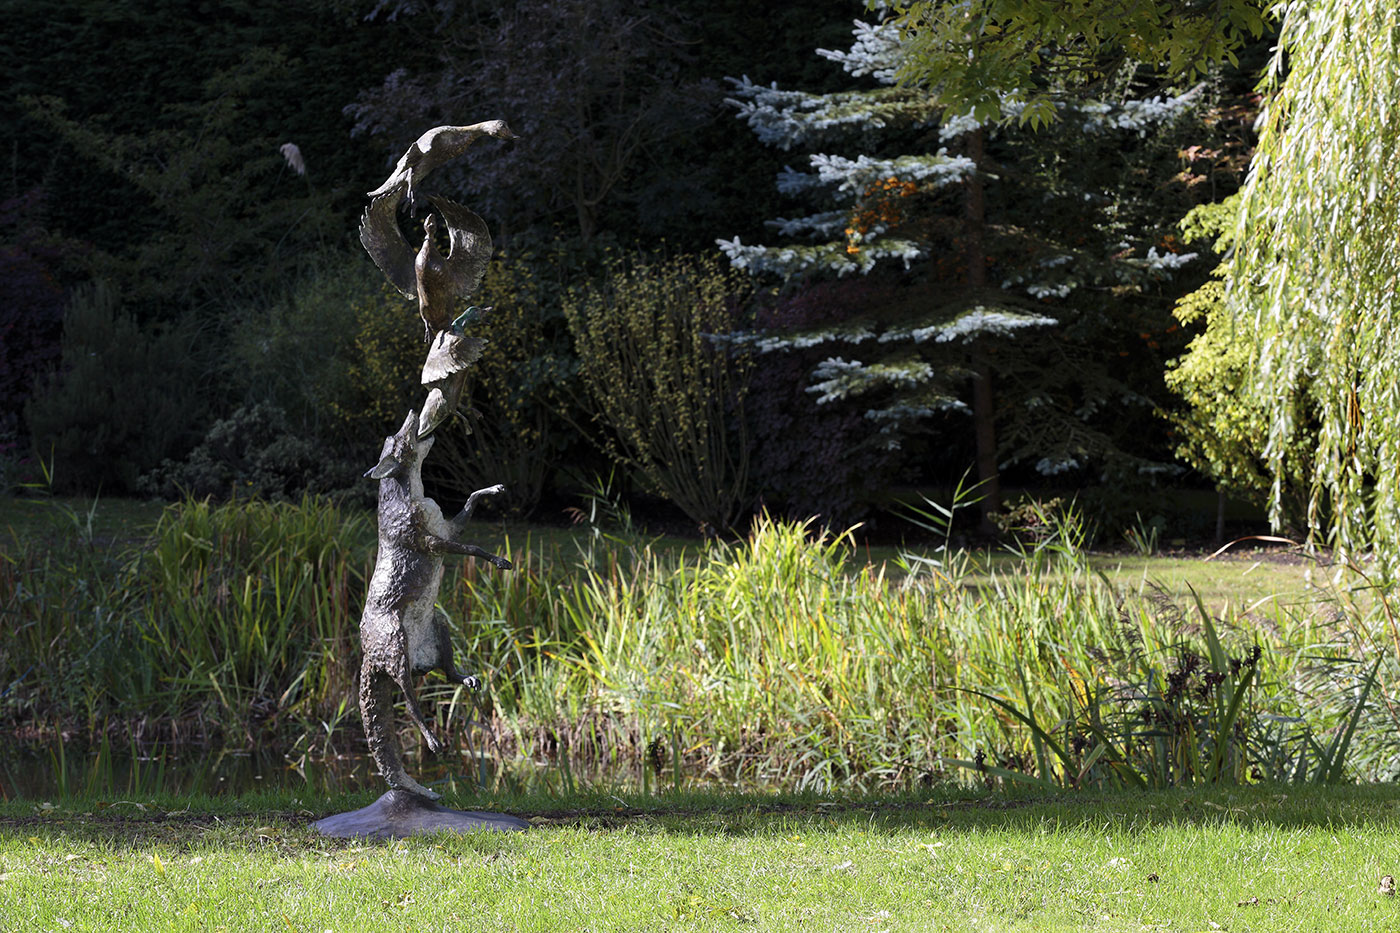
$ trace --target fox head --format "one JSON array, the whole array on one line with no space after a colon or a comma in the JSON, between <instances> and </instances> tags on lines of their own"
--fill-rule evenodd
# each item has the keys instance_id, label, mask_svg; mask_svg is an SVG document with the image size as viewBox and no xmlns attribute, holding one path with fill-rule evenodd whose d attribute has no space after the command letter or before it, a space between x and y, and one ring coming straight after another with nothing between
<instances>
[{"instance_id":1,"label":"fox head","mask_svg":"<svg viewBox=\"0 0 1400 933\"><path fill-rule=\"evenodd\" d=\"M418 412L410 411L402 426L396 433L385 438L379 462L364 474L367 478L380 479L393 476L416 475L435 440L433 436L420 439L418 431Z\"/></svg>"}]
</instances>

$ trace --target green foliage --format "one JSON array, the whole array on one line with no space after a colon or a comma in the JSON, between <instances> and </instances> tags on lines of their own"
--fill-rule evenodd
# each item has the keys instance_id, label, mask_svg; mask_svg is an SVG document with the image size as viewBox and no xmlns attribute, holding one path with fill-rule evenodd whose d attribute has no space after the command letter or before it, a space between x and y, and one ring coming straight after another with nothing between
<instances>
[{"instance_id":1,"label":"green foliage","mask_svg":"<svg viewBox=\"0 0 1400 933\"><path fill-rule=\"evenodd\" d=\"M335 223L326 198L287 168L278 149L283 140L250 123L247 104L286 66L285 55L254 48L236 66L217 72L205 85L198 101L165 103L158 126L136 133L109 132L96 122L69 115L63 100L50 96L25 99L30 117L42 123L48 131L140 192L158 217L158 222L131 220L147 234L122 253L99 253L92 259L97 273L119 284L126 297L180 308L213 305L226 310L252 298L273 295L308 247L323 246Z\"/></svg>"},{"instance_id":2,"label":"green foliage","mask_svg":"<svg viewBox=\"0 0 1400 933\"><path fill-rule=\"evenodd\" d=\"M1174 313L1183 326L1202 328L1179 358L1170 364L1165 374L1166 386L1188 404L1186 409L1173 409L1168 414L1180 437L1177 454L1233 495L1262 503L1267 501L1275 485L1265 453L1269 436L1269 417L1257 398L1248 392L1255 336L1239 324L1226 308L1225 277L1227 268L1223 263L1212 270L1212 279L1179 300ZM1306 494L1316 436L1302 430L1290 443L1280 486L1280 518L1290 524L1301 523L1305 514ZM1215 254L1224 255L1230 247L1239 206L1238 194L1223 201L1194 208L1180 223L1185 240L1192 242L1213 237Z\"/></svg>"},{"instance_id":3,"label":"green foliage","mask_svg":"<svg viewBox=\"0 0 1400 933\"><path fill-rule=\"evenodd\" d=\"M976 0L954 3L943 0L901 0L890 5L893 19L911 50L898 71L901 81L936 88L952 114L970 113L980 122L1001 119L1011 101L1016 103L1019 123L1039 129L1058 119L1056 103L1074 89L1111 83L1122 67L1144 62L1171 78L1188 79L1204 75L1223 60L1238 65L1236 50L1265 32L1266 0L1220 0L1204 4L1187 0L1130 4L1119 0L1076 0L1070 3L1039 0Z\"/></svg>"},{"instance_id":4,"label":"green foliage","mask_svg":"<svg viewBox=\"0 0 1400 933\"><path fill-rule=\"evenodd\" d=\"M734 330L748 287L745 277L723 268L716 260L686 256L670 259L641 256L612 262L602 280L589 283L565 299L564 307L580 362L580 377L597 419L607 427L606 449L616 462L640 473L655 490L675 504L711 535L728 529L748 503L748 450L743 411L749 363L716 339Z\"/></svg>"},{"instance_id":5,"label":"green foliage","mask_svg":"<svg viewBox=\"0 0 1400 933\"><path fill-rule=\"evenodd\" d=\"M490 265L480 291L471 298L474 304L493 309L471 325L471 335L488 340L486 351L472 369L460 411L465 416L437 429L439 439L427 468L440 484L459 496L498 482L507 486L505 495L491 498L489 507L517 515L528 514L538 502L550 473L557 468L566 443L558 412L569 408L576 365L560 303L567 257L557 251L543 255L501 255Z\"/></svg>"},{"instance_id":6,"label":"green foliage","mask_svg":"<svg viewBox=\"0 0 1400 933\"><path fill-rule=\"evenodd\" d=\"M1392 181L1400 169L1400 11L1387 1L1325 2L1288 6L1277 52L1264 82L1270 95L1258 125L1259 142L1242 200L1235 254L1229 268L1227 304L1241 325L1254 333L1247 386L1267 418L1268 436L1265 452L1274 481L1273 512L1278 520L1291 449L1316 431L1317 447L1311 466L1307 522L1317 538L1349 554L1374 548L1390 572L1400 566L1400 298L1395 285L1400 263L1395 232L1400 226L1400 192Z\"/></svg>"},{"instance_id":7,"label":"green foliage","mask_svg":"<svg viewBox=\"0 0 1400 933\"><path fill-rule=\"evenodd\" d=\"M166 328L140 326L121 309L115 291L102 282L76 291L64 319L60 369L41 384L25 410L35 453L49 465L55 490L134 492L141 476L165 459L185 453L199 436L210 409L209 393L211 361L204 335L188 319Z\"/></svg>"},{"instance_id":8,"label":"green foliage","mask_svg":"<svg viewBox=\"0 0 1400 933\"><path fill-rule=\"evenodd\" d=\"M231 415L214 423L203 440L183 461L165 460L160 467L141 479L144 492L169 501L186 496L221 499L231 496L277 500L341 491L356 485L364 469L348 462L314 439L292 429L283 411L270 405L256 404L237 408Z\"/></svg>"}]
</instances>

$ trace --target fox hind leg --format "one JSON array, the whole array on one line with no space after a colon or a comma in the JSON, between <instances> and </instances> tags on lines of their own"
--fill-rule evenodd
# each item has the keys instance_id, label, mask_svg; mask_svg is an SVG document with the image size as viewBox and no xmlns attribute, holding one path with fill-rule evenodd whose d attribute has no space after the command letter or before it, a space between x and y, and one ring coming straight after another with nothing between
<instances>
[{"instance_id":1,"label":"fox hind leg","mask_svg":"<svg viewBox=\"0 0 1400 933\"><path fill-rule=\"evenodd\" d=\"M392 789L407 791L432 800L440 799L441 795L423 786L407 774L403 766L394 721L391 689L396 680L382 670L366 665L361 671L360 704L372 758L379 772Z\"/></svg>"}]
</instances>

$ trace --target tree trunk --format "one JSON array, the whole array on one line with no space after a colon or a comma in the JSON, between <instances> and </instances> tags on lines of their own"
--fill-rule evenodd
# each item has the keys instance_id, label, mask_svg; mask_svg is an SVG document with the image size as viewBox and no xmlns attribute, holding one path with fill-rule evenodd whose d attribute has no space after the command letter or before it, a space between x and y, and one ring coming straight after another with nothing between
<instances>
[{"instance_id":1,"label":"tree trunk","mask_svg":"<svg viewBox=\"0 0 1400 933\"><path fill-rule=\"evenodd\" d=\"M973 386L973 414L976 456L981 532L993 535L997 530L990 516L999 511L1001 503L997 458L997 442L995 420L995 401L992 371L982 339L973 342L972 354ZM984 157L984 134L980 128L967 135L967 154L979 167L965 182L966 197L965 240L964 254L969 291L974 294L986 288L985 225L985 202L980 172Z\"/></svg>"},{"instance_id":2,"label":"tree trunk","mask_svg":"<svg viewBox=\"0 0 1400 933\"><path fill-rule=\"evenodd\" d=\"M578 221L580 238L584 244L590 243L596 229L596 208L587 196L584 181L584 169L583 165L578 165L575 172L574 183L574 204Z\"/></svg>"}]
</instances>

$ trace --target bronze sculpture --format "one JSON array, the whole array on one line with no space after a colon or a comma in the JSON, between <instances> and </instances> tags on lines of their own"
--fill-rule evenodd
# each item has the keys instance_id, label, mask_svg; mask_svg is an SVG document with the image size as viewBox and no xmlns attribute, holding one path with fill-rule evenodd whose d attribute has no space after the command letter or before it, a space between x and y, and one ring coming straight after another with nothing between
<instances>
[{"instance_id":1,"label":"bronze sculpture","mask_svg":"<svg viewBox=\"0 0 1400 933\"><path fill-rule=\"evenodd\" d=\"M394 171L382 185L367 194L372 199L400 188L405 189L411 201L415 182L422 179L434 169L458 157L482 135L511 140L519 138L503 121L495 120L464 126L441 126L428 130L415 141L398 161Z\"/></svg>"},{"instance_id":2,"label":"bronze sculpture","mask_svg":"<svg viewBox=\"0 0 1400 933\"><path fill-rule=\"evenodd\" d=\"M433 211L423 220L424 240L415 251L398 227L398 211L406 199L413 208L415 187L433 170L458 155L478 137L517 138L501 120L469 126L438 127L422 135L402 157L388 180L373 192L361 224L360 239L370 256L400 293L417 300L430 348L421 377L429 392L421 411L410 411L399 430L385 439L379 462L364 475L379 480L378 518L379 546L360 627L363 656L359 700L371 757L391 790L368 808L323 819L314 826L328 835L398 836L444 829L523 829L527 824L511 817L451 810L434 803L441 796L416 781L403 768L393 713L394 687L405 696L408 713L434 754L444 748L423 719L411 677L437 669L453 681L475 689L477 679L456 669L444 616L436 606L445 555L455 554L485 559L501 570L511 569L509 560L457 540L481 497L505 492L500 484L473 492L458 515L449 520L423 490L421 468L434 442L432 431L458 407L469 367L483 354L485 340L465 334L464 326L480 309L472 308L454 320L455 305L480 287L493 247L485 222L472 211L443 197L429 196ZM450 251L443 257L434 241L440 217L446 229Z\"/></svg>"},{"instance_id":3,"label":"bronze sculpture","mask_svg":"<svg viewBox=\"0 0 1400 933\"><path fill-rule=\"evenodd\" d=\"M440 669L449 680L475 688L475 678L457 672L446 624L435 604L443 573L443 555L458 554L485 559L501 570L511 569L509 560L456 540L481 497L505 491L499 484L473 493L458 516L447 521L435 501L423 495L421 466L435 439L418 437L418 414L411 411L399 431L385 440L379 463L365 474L380 482L378 509L378 552L360 628L363 658L358 696L371 753L378 770L392 788L412 792L434 800L441 796L413 780L402 767L393 720L392 687L397 686L405 697L408 713L435 755L444 748L423 719L411 677Z\"/></svg>"},{"instance_id":4,"label":"bronze sculpture","mask_svg":"<svg viewBox=\"0 0 1400 933\"><path fill-rule=\"evenodd\" d=\"M388 279L405 297L418 300L420 314L425 324L425 342L430 341L435 333L446 330L453 318L453 309L457 300L468 296L478 288L489 263L493 245L485 222L472 211L445 198L431 196L428 200L443 217L451 247L446 257L440 253L435 242L438 224L437 216L431 213L423 221L424 237L421 246L415 251L404 238L398 226L397 212L404 199L405 187L397 187L369 203L362 220L360 234L361 242Z\"/></svg>"},{"instance_id":5,"label":"bronze sculpture","mask_svg":"<svg viewBox=\"0 0 1400 933\"><path fill-rule=\"evenodd\" d=\"M487 135L505 139L517 138L501 120L461 127L440 127L423 134L407 151L388 180L373 192L360 226L360 242L390 282L405 297L417 300L424 327L424 339L431 347L421 378L429 393L420 416L419 433L426 436L457 409L468 368L481 354L482 341L467 337L453 317L456 304L479 289L494 248L486 223L471 210L444 197L428 196L433 209L423 221L424 237L418 249L412 248L399 228L398 213L406 198L412 208L414 184L422 182L432 170L460 154L477 138ZM440 214L451 247L444 257L435 244Z\"/></svg>"},{"instance_id":6,"label":"bronze sculpture","mask_svg":"<svg viewBox=\"0 0 1400 933\"><path fill-rule=\"evenodd\" d=\"M466 335L462 327L471 314L481 309L469 308L447 330L437 332L422 370L421 381L428 393L421 412L418 431L421 436L426 436L457 409L465 385L467 369L481 356L486 344L485 340ZM472 433L469 423L467 433Z\"/></svg>"}]
</instances>

